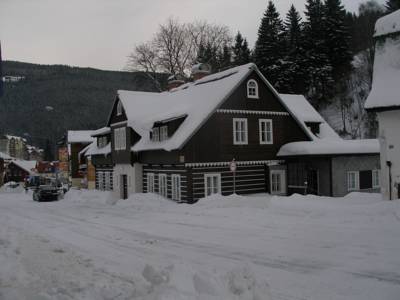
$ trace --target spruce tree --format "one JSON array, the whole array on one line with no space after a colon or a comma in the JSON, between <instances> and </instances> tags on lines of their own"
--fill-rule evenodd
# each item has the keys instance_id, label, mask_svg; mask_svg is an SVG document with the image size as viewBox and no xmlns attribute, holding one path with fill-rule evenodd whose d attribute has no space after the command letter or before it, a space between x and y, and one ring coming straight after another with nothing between
<instances>
[{"instance_id":1,"label":"spruce tree","mask_svg":"<svg viewBox=\"0 0 400 300\"><path fill-rule=\"evenodd\" d=\"M228 68L232 66L232 55L230 47L227 46L229 45L224 45L222 51L219 53L217 61L218 66L218 70L223 70Z\"/></svg>"},{"instance_id":2,"label":"spruce tree","mask_svg":"<svg viewBox=\"0 0 400 300\"><path fill-rule=\"evenodd\" d=\"M282 49L283 51L283 25L275 6L272 1L269 1L267 9L262 19L258 33L258 37L255 48L254 57L255 62L261 71L273 86L279 90L280 86L279 77L280 73L281 63L283 56Z\"/></svg>"},{"instance_id":3,"label":"spruce tree","mask_svg":"<svg viewBox=\"0 0 400 300\"><path fill-rule=\"evenodd\" d=\"M347 75L351 68L352 56L350 50L350 32L345 23L346 12L340 0L325 0L325 24L326 22L325 30L327 53L328 57L333 69L332 70L333 79L337 81L341 80Z\"/></svg>"},{"instance_id":4,"label":"spruce tree","mask_svg":"<svg viewBox=\"0 0 400 300\"><path fill-rule=\"evenodd\" d=\"M250 50L248 46L247 40L243 38L240 32L239 31L235 38L235 44L232 49L233 55L233 61L234 65L242 65L250 62L250 58L251 54Z\"/></svg>"},{"instance_id":5,"label":"spruce tree","mask_svg":"<svg viewBox=\"0 0 400 300\"><path fill-rule=\"evenodd\" d=\"M326 31L325 12L325 6L321 0L307 0L305 13L306 19L304 26L304 44L306 56L305 63L307 67L306 71L307 75L307 94L308 96L315 106L319 106L331 89L333 84L332 71L332 67L327 55L327 48L325 32Z\"/></svg>"},{"instance_id":6,"label":"spruce tree","mask_svg":"<svg viewBox=\"0 0 400 300\"><path fill-rule=\"evenodd\" d=\"M387 12L390 13L395 11L399 9L400 9L400 0L387 0L386 5Z\"/></svg>"}]
</instances>

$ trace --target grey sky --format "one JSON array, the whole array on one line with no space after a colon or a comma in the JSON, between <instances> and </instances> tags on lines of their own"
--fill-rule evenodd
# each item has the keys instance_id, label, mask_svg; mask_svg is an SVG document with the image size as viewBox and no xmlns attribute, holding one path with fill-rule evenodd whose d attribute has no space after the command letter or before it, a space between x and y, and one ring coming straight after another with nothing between
<instances>
[{"instance_id":1,"label":"grey sky","mask_svg":"<svg viewBox=\"0 0 400 300\"><path fill-rule=\"evenodd\" d=\"M46 64L64 64L113 70L119 70L123 68L126 62L126 58L136 43L148 40L157 29L158 24L163 22L170 16L178 17L182 21L190 21L198 19L205 19L211 22L228 25L235 34L239 29L244 36L248 38L250 45L254 44L261 18L267 6L268 0L109 0L0 0L0 38L2 43L3 59ZM299 11L303 11L305 0L274 0L281 14L285 15L290 6L293 2ZM342 0L348 10L356 11L358 6L364 0ZM377 1L384 4L384 0Z\"/></svg>"}]
</instances>

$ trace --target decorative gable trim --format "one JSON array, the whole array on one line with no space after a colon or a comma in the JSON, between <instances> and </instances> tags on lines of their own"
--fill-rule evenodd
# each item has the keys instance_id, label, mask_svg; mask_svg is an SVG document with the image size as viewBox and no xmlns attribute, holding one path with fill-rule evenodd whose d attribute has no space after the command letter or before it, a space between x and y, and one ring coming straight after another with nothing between
<instances>
[{"instance_id":1,"label":"decorative gable trim","mask_svg":"<svg viewBox=\"0 0 400 300\"><path fill-rule=\"evenodd\" d=\"M267 165L269 166L278 165L285 162L286 161L280 160L262 160L260 161L236 161L236 165L240 166L253 165ZM193 163L187 163L186 162L185 167L226 167L230 165L232 161L229 161L225 162L213 162Z\"/></svg>"},{"instance_id":2,"label":"decorative gable trim","mask_svg":"<svg viewBox=\"0 0 400 300\"><path fill-rule=\"evenodd\" d=\"M287 112L266 111L245 110L224 109L217 109L216 111L217 113L234 114L241 114L260 115L268 115L285 116L289 116L291 115Z\"/></svg>"}]
</instances>

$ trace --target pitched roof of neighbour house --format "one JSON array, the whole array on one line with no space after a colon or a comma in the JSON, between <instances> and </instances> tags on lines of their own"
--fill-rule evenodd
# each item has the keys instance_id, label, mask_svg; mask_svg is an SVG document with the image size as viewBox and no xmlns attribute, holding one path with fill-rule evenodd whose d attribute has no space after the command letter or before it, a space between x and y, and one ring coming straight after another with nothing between
<instances>
[{"instance_id":1,"label":"pitched roof of neighbour house","mask_svg":"<svg viewBox=\"0 0 400 300\"><path fill-rule=\"evenodd\" d=\"M92 131L92 132L91 136L94 137L107 134L111 132L111 128L109 127L102 127L102 128Z\"/></svg>"},{"instance_id":2,"label":"pitched roof of neighbour house","mask_svg":"<svg viewBox=\"0 0 400 300\"><path fill-rule=\"evenodd\" d=\"M400 9L399 9L377 20L375 27L375 32L374 37L377 37L397 32L400 32Z\"/></svg>"},{"instance_id":3,"label":"pitched roof of neighbour house","mask_svg":"<svg viewBox=\"0 0 400 300\"><path fill-rule=\"evenodd\" d=\"M30 174L32 175L37 173L36 172L32 170L36 168L37 161L18 160L14 160L9 163L11 163L15 164L15 165L24 170Z\"/></svg>"},{"instance_id":4,"label":"pitched roof of neighbour house","mask_svg":"<svg viewBox=\"0 0 400 300\"><path fill-rule=\"evenodd\" d=\"M69 130L67 133L67 141L69 144L74 143L90 143L94 141L94 138L91 136L93 132L93 130L81 130L75 131Z\"/></svg>"},{"instance_id":5,"label":"pitched roof of neighbour house","mask_svg":"<svg viewBox=\"0 0 400 300\"><path fill-rule=\"evenodd\" d=\"M382 42L378 42L376 47L374 64L372 88L365 104L365 108L370 110L377 109L383 110L398 107L400 110L400 57L400 10L399 10L378 20L376 24L376 32L375 37L385 35L385 34L398 32L398 37L394 38L388 37Z\"/></svg>"},{"instance_id":6,"label":"pitched roof of neighbour house","mask_svg":"<svg viewBox=\"0 0 400 300\"><path fill-rule=\"evenodd\" d=\"M2 159L6 159L7 160L12 159L12 157L5 153L1 152L0 153L0 158Z\"/></svg>"},{"instance_id":7,"label":"pitched roof of neighbour house","mask_svg":"<svg viewBox=\"0 0 400 300\"><path fill-rule=\"evenodd\" d=\"M291 110L298 118L303 126L304 130L307 130L312 138L312 141L293 142L283 145L277 155L280 156L291 156L314 155L332 155L355 154L375 154L379 153L379 143L377 139L357 140L345 140L339 137L339 136L322 117L302 95L288 95L280 94L281 98ZM308 122L315 122L320 123L320 130L319 134L313 134L306 124Z\"/></svg>"},{"instance_id":8,"label":"pitched roof of neighbour house","mask_svg":"<svg viewBox=\"0 0 400 300\"><path fill-rule=\"evenodd\" d=\"M129 91L119 90L117 99L121 101L126 115L128 119L128 126L134 129L142 138L133 146L131 150L137 152L149 150L164 150L169 151L181 148L215 111L247 77L251 72L255 71L262 79L276 96L281 100L278 93L276 91L265 78L254 64L250 63L242 66L232 68L225 71L207 76L193 82L185 84L168 92L158 93ZM150 141L150 133L155 122L160 122L175 118L185 118L172 137L167 140L159 142ZM300 123L296 116L288 109L289 113ZM285 103L281 101L283 106L286 107Z\"/></svg>"},{"instance_id":9,"label":"pitched roof of neighbour house","mask_svg":"<svg viewBox=\"0 0 400 300\"><path fill-rule=\"evenodd\" d=\"M106 155L111 153L111 143L108 143L105 147L99 148L97 144L97 142L93 142L79 152L79 157L81 157L81 155L89 156L96 155Z\"/></svg>"},{"instance_id":10,"label":"pitched roof of neighbour house","mask_svg":"<svg viewBox=\"0 0 400 300\"><path fill-rule=\"evenodd\" d=\"M26 142L26 139L22 137L11 135L5 134L7 135L4 135L2 136L9 140L13 139L15 140L19 140L23 142Z\"/></svg>"}]
</instances>

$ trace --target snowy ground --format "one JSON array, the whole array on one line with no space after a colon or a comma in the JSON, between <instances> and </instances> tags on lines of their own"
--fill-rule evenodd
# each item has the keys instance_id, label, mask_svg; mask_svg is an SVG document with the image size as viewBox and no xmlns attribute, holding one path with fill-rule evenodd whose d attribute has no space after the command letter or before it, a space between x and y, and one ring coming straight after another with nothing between
<instances>
[{"instance_id":1,"label":"snowy ground","mask_svg":"<svg viewBox=\"0 0 400 300\"><path fill-rule=\"evenodd\" d=\"M59 299L137 299L150 300L277 299L400 299L400 203L380 201L379 195L355 194L339 199L297 196L287 197L272 197L265 195L250 197L218 197L202 200L195 205L176 204L151 195L140 195L113 204L106 192L70 191L62 201L50 203L38 203L31 201L31 195L20 192L0 192L0 299L36 300Z\"/></svg>"}]
</instances>

